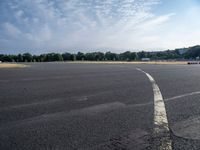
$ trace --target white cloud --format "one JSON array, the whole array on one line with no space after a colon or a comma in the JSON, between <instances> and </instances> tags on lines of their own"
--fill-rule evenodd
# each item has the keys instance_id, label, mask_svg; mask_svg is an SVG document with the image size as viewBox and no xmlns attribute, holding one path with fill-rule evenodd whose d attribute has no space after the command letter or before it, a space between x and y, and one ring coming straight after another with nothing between
<instances>
[{"instance_id":1,"label":"white cloud","mask_svg":"<svg viewBox=\"0 0 200 150\"><path fill-rule=\"evenodd\" d=\"M53 1L49 0L39 0L31 1L24 0L20 1L16 1L9 4L15 13L15 18L17 18L18 22L10 23L4 23L4 30L12 37L18 38L19 34L21 39L17 40L24 49L68 49L72 48L77 50L86 49L99 49L105 48L126 49L149 48L153 46L154 41L158 40L159 36L155 34L155 28L157 28L169 21L173 14L167 14L159 16L155 15L152 11L152 6L159 4L160 0L83 0L57 0ZM143 46L145 41L147 46Z\"/></svg>"},{"instance_id":2,"label":"white cloud","mask_svg":"<svg viewBox=\"0 0 200 150\"><path fill-rule=\"evenodd\" d=\"M17 27L12 24L8 22L7 22L2 25L8 35L12 38L18 38L21 33L21 32Z\"/></svg>"},{"instance_id":3,"label":"white cloud","mask_svg":"<svg viewBox=\"0 0 200 150\"><path fill-rule=\"evenodd\" d=\"M27 39L32 41L35 42L41 43L42 42L50 41L52 37L52 34L50 29L48 25L45 25L39 29L37 33L32 33L34 32L30 33L26 33L25 35L25 39L26 37Z\"/></svg>"},{"instance_id":4,"label":"white cloud","mask_svg":"<svg viewBox=\"0 0 200 150\"><path fill-rule=\"evenodd\" d=\"M170 14L163 15L161 16L155 17L152 19L148 20L144 22L142 23L144 24L140 24L137 28L144 30L148 31L146 30L151 30L160 25L161 25L170 20L171 17L175 15L174 13L170 13Z\"/></svg>"},{"instance_id":5,"label":"white cloud","mask_svg":"<svg viewBox=\"0 0 200 150\"><path fill-rule=\"evenodd\" d=\"M22 17L24 13L23 10L19 10L15 13L15 17L18 19L22 19L20 18Z\"/></svg>"}]
</instances>

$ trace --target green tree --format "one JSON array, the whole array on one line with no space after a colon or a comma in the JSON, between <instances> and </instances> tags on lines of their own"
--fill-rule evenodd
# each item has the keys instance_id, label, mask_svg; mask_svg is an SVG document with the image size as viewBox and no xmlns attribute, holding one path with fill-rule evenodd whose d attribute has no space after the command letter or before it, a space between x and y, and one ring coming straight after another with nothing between
<instances>
[{"instance_id":1,"label":"green tree","mask_svg":"<svg viewBox=\"0 0 200 150\"><path fill-rule=\"evenodd\" d=\"M23 56L23 61L26 62L32 62L32 55L29 53L24 53Z\"/></svg>"},{"instance_id":2,"label":"green tree","mask_svg":"<svg viewBox=\"0 0 200 150\"><path fill-rule=\"evenodd\" d=\"M146 53L143 51L137 53L138 59L140 59L141 61L141 59L146 57Z\"/></svg>"},{"instance_id":3,"label":"green tree","mask_svg":"<svg viewBox=\"0 0 200 150\"><path fill-rule=\"evenodd\" d=\"M23 62L23 56L20 54L18 54L17 57L18 62Z\"/></svg>"},{"instance_id":4,"label":"green tree","mask_svg":"<svg viewBox=\"0 0 200 150\"><path fill-rule=\"evenodd\" d=\"M64 61L68 61L71 60L72 62L73 58L73 55L69 53L65 52L67 53L63 53L62 56Z\"/></svg>"},{"instance_id":5,"label":"green tree","mask_svg":"<svg viewBox=\"0 0 200 150\"><path fill-rule=\"evenodd\" d=\"M120 60L127 60L128 61L137 59L136 58L136 53L128 51L125 52L120 54Z\"/></svg>"},{"instance_id":6,"label":"green tree","mask_svg":"<svg viewBox=\"0 0 200 150\"><path fill-rule=\"evenodd\" d=\"M12 55L4 55L2 58L2 62L13 62L13 60L11 56Z\"/></svg>"},{"instance_id":7,"label":"green tree","mask_svg":"<svg viewBox=\"0 0 200 150\"><path fill-rule=\"evenodd\" d=\"M85 57L84 53L78 52L76 56L76 60L84 60L85 58Z\"/></svg>"},{"instance_id":8,"label":"green tree","mask_svg":"<svg viewBox=\"0 0 200 150\"><path fill-rule=\"evenodd\" d=\"M86 53L85 55L85 59L90 61L94 61L95 60L95 56L94 53Z\"/></svg>"},{"instance_id":9,"label":"green tree","mask_svg":"<svg viewBox=\"0 0 200 150\"><path fill-rule=\"evenodd\" d=\"M53 61L63 61L63 58L61 54L56 53L56 54L53 55Z\"/></svg>"},{"instance_id":10,"label":"green tree","mask_svg":"<svg viewBox=\"0 0 200 150\"><path fill-rule=\"evenodd\" d=\"M114 60L112 61L117 60L118 56L117 58L117 54L109 52L106 52L105 55L105 59L108 60Z\"/></svg>"}]
</instances>

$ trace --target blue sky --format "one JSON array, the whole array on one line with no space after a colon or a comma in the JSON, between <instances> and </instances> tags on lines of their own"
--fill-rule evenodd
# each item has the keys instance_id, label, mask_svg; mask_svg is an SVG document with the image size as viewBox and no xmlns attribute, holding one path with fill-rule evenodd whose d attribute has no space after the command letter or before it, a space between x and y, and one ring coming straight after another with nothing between
<instances>
[{"instance_id":1,"label":"blue sky","mask_svg":"<svg viewBox=\"0 0 200 150\"><path fill-rule=\"evenodd\" d=\"M97 51L105 51L110 50L114 52L121 52L127 50L135 51L144 50L154 51L159 50L172 49L180 47L186 47L200 44L200 1L198 0L33 0L0 0L0 53L17 53L30 52L34 54L37 54L49 52L75 52L80 51L84 52Z\"/></svg>"}]
</instances>

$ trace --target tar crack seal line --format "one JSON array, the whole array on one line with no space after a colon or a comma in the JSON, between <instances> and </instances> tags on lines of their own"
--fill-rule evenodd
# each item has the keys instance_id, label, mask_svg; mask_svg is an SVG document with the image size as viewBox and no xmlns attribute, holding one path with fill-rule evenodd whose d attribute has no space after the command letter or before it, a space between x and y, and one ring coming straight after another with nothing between
<instances>
[{"instance_id":1,"label":"tar crack seal line","mask_svg":"<svg viewBox=\"0 0 200 150\"><path fill-rule=\"evenodd\" d=\"M164 150L172 150L172 142L170 138L170 133L169 128L166 111L164 101L160 90L153 77L149 74L145 72L139 68L137 68L137 70L143 72L149 79L152 84L154 96L154 143L155 149Z\"/></svg>"}]
</instances>

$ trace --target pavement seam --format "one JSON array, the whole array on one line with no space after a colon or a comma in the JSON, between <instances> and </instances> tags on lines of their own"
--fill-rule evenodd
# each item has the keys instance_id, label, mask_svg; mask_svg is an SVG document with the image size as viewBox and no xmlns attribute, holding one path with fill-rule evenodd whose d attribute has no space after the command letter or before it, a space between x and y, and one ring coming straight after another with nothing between
<instances>
[{"instance_id":1,"label":"pavement seam","mask_svg":"<svg viewBox=\"0 0 200 150\"><path fill-rule=\"evenodd\" d=\"M172 142L170 138L170 132L168 122L167 115L163 98L160 90L153 77L148 73L147 73L139 68L135 68L139 71L145 74L148 78L152 84L153 91L154 95L154 137L156 144L153 146L156 146L156 149L161 150L172 150ZM158 146L157 144L158 142Z\"/></svg>"}]
</instances>

